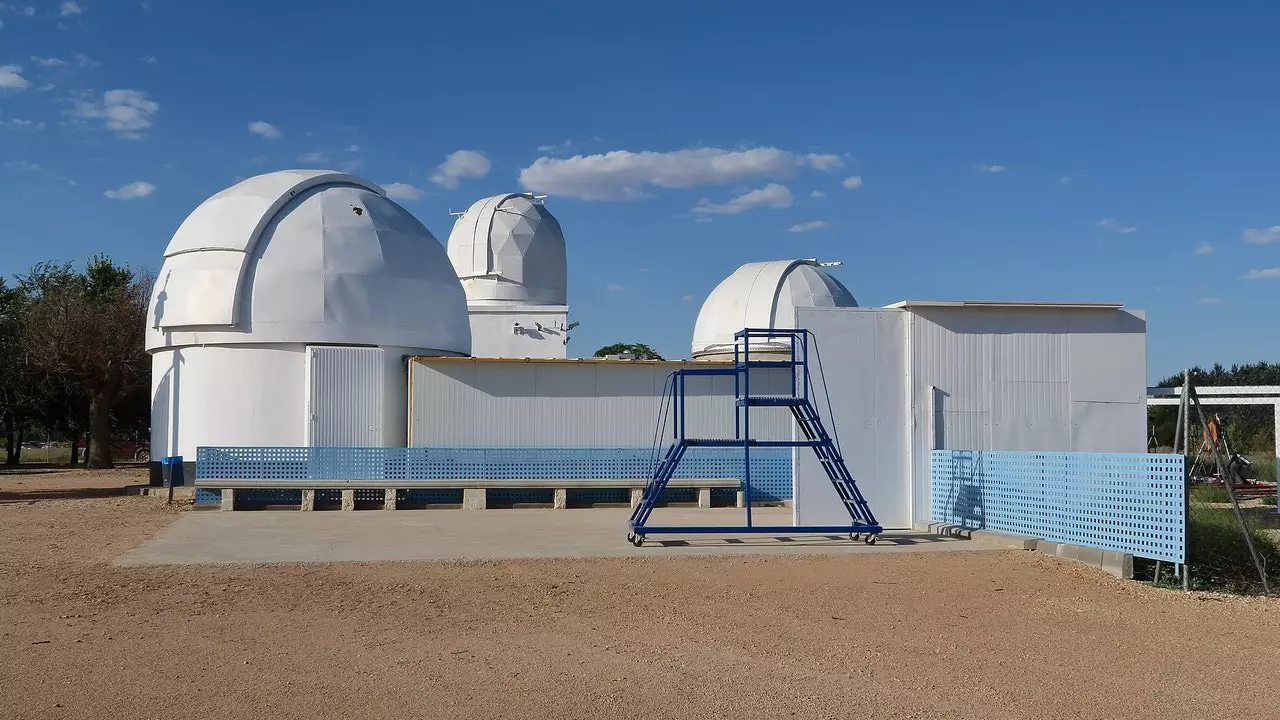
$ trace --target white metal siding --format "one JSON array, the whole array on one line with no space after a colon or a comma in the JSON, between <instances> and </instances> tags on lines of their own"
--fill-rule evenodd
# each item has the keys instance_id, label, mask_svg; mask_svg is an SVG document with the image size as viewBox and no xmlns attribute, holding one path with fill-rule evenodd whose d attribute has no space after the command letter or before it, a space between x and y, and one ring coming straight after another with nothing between
<instances>
[{"instance_id":1,"label":"white metal siding","mask_svg":"<svg viewBox=\"0 0 1280 720\"><path fill-rule=\"evenodd\" d=\"M797 310L797 325L815 333L818 352L810 357L815 384L813 396L825 421L834 418L834 428L846 463L880 523L887 527L909 527L911 523L910 490L907 453L910 417L907 411L905 376L906 313L896 310L868 309L826 309L807 308ZM794 454L794 515L798 524L835 524L848 522L848 516L811 449L799 447ZM827 406L822 384L824 374L832 406Z\"/></svg>"},{"instance_id":2,"label":"white metal siding","mask_svg":"<svg viewBox=\"0 0 1280 720\"><path fill-rule=\"evenodd\" d=\"M1145 321L1140 313L1126 310L1062 309L917 308L910 312L912 400L916 426L912 448L914 521L927 520L930 485L928 454L932 448L965 449L1119 452L1145 451Z\"/></svg>"},{"instance_id":3,"label":"white metal siding","mask_svg":"<svg viewBox=\"0 0 1280 720\"><path fill-rule=\"evenodd\" d=\"M307 351L307 375L308 397L307 412L308 444L312 446L340 446L373 447L382 445L384 377L384 353L380 348L328 346L308 346Z\"/></svg>"},{"instance_id":4,"label":"white metal siding","mask_svg":"<svg viewBox=\"0 0 1280 720\"><path fill-rule=\"evenodd\" d=\"M416 358L411 364L411 446L427 447L651 447L668 376L674 370L697 363L555 362ZM687 437L733 437L733 377L701 377L687 381ZM785 408L754 409L752 436L764 439L790 438L792 420ZM770 371L769 376L753 376L753 392L779 392L788 387L786 371ZM670 442L674 419L669 414L660 443Z\"/></svg>"}]
</instances>

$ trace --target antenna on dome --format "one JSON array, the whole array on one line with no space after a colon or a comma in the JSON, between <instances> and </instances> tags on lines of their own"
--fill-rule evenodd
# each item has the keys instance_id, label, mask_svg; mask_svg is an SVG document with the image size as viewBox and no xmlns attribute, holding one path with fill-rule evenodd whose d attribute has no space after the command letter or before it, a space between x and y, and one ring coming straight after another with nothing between
<instances>
[{"instance_id":1,"label":"antenna on dome","mask_svg":"<svg viewBox=\"0 0 1280 720\"><path fill-rule=\"evenodd\" d=\"M825 261L816 263L821 267L838 267L843 265L843 261Z\"/></svg>"},{"instance_id":2,"label":"antenna on dome","mask_svg":"<svg viewBox=\"0 0 1280 720\"><path fill-rule=\"evenodd\" d=\"M542 201L546 199L549 196L545 194L541 194L525 193L529 198L537 204L542 204Z\"/></svg>"},{"instance_id":3,"label":"antenna on dome","mask_svg":"<svg viewBox=\"0 0 1280 720\"><path fill-rule=\"evenodd\" d=\"M464 215L466 211L453 211L450 209L448 213L451 216L455 216L455 217Z\"/></svg>"}]
</instances>

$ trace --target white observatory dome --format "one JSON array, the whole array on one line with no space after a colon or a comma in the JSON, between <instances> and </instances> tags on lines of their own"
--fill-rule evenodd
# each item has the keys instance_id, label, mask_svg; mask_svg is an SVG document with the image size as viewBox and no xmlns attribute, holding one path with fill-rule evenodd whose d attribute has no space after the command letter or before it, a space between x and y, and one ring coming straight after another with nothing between
<instances>
[{"instance_id":1,"label":"white observatory dome","mask_svg":"<svg viewBox=\"0 0 1280 720\"><path fill-rule=\"evenodd\" d=\"M289 170L249 178L210 197L188 216L171 239L153 293L147 336L147 349L188 344L290 342L392 345L447 354L470 354L470 333L464 295L439 242L415 217L386 196L380 187L351 175L325 171Z\"/></svg>"},{"instance_id":2,"label":"white observatory dome","mask_svg":"<svg viewBox=\"0 0 1280 720\"><path fill-rule=\"evenodd\" d=\"M566 304L567 269L565 243L560 224L537 198L529 194L512 193L493 196L477 201L457 219L447 241L448 255L471 303L486 304L490 303L562 306Z\"/></svg>"},{"instance_id":3,"label":"white observatory dome","mask_svg":"<svg viewBox=\"0 0 1280 720\"><path fill-rule=\"evenodd\" d=\"M413 215L385 196L383 189L362 179L333 171L289 170L249 178L203 201L182 223L167 246L149 306L146 348L152 355L152 456L179 456L191 463L200 446L402 446L407 437L406 355L469 355L471 340L465 295L441 244Z\"/></svg>"},{"instance_id":4,"label":"white observatory dome","mask_svg":"<svg viewBox=\"0 0 1280 720\"><path fill-rule=\"evenodd\" d=\"M732 359L735 333L745 328L788 328L794 325L794 309L802 307L858 307L855 298L846 287L830 275L814 260L780 260L744 264L716 286L704 302L695 323L692 346L693 358L703 360ZM788 341L780 340L776 343L752 344L752 353L786 350Z\"/></svg>"}]
</instances>

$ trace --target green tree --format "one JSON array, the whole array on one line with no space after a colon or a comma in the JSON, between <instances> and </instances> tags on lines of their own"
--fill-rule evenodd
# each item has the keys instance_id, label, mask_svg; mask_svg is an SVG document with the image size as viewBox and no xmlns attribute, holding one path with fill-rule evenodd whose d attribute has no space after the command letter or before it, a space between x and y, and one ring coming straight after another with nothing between
<instances>
[{"instance_id":1,"label":"green tree","mask_svg":"<svg viewBox=\"0 0 1280 720\"><path fill-rule=\"evenodd\" d=\"M1233 449L1243 452L1274 452L1274 419L1271 406L1267 405L1249 406L1206 406L1206 413L1219 413L1226 423L1228 438L1232 441ZM1227 369L1219 363L1208 369L1197 367L1189 369L1193 384L1200 386L1239 386L1280 385L1280 363L1259 362L1248 364L1236 364ZM1157 406L1149 408L1149 422L1153 427L1157 441L1163 446L1170 446L1175 432L1177 408L1173 406ZM1180 387L1184 381L1180 373L1161 380L1157 387Z\"/></svg>"},{"instance_id":2,"label":"green tree","mask_svg":"<svg viewBox=\"0 0 1280 720\"><path fill-rule=\"evenodd\" d=\"M636 343L615 343L603 347L597 350L594 355L596 357L604 357L610 355L615 355L625 353L631 353L636 359L647 360L664 360L662 356L646 344Z\"/></svg>"},{"instance_id":3,"label":"green tree","mask_svg":"<svg viewBox=\"0 0 1280 720\"><path fill-rule=\"evenodd\" d=\"M65 430L77 433L86 404L89 440L86 464L91 467L110 467L114 405L146 381L147 366L143 332L150 289L150 279L103 256L96 256L87 263L83 273L75 271L70 264L41 263L19 280L29 296L24 337L27 360L38 381L50 390L50 397L63 399ZM55 399L45 404L49 408L60 407Z\"/></svg>"},{"instance_id":4,"label":"green tree","mask_svg":"<svg viewBox=\"0 0 1280 720\"><path fill-rule=\"evenodd\" d=\"M24 341L27 311L29 306L29 295L23 287L9 285L0 277L0 421L3 425L7 452L6 463L10 465L19 463L25 431L35 412L36 401L33 397L32 374L26 360Z\"/></svg>"}]
</instances>

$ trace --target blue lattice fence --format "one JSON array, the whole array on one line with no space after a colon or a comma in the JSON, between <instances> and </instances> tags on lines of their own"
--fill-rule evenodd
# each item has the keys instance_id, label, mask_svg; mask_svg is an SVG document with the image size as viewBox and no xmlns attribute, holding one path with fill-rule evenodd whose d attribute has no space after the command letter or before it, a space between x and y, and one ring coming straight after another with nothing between
<instances>
[{"instance_id":1,"label":"blue lattice fence","mask_svg":"<svg viewBox=\"0 0 1280 720\"><path fill-rule=\"evenodd\" d=\"M1186 560L1184 459L1181 455L1126 453L1015 452L936 450L932 454L932 519L969 528L1032 536L1049 540L1129 553L1141 557L1181 563Z\"/></svg>"},{"instance_id":2,"label":"blue lattice fence","mask_svg":"<svg viewBox=\"0 0 1280 720\"><path fill-rule=\"evenodd\" d=\"M343 480L462 479L513 480L518 488L520 480L576 479L627 479L651 477L657 456L648 448L377 448L312 447L202 447L197 450L196 477L200 479ZM791 448L763 448L752 451L751 469L753 497L766 501L791 499L792 486ZM675 478L742 478L743 470L741 451L731 448L690 448L677 470Z\"/></svg>"}]
</instances>

